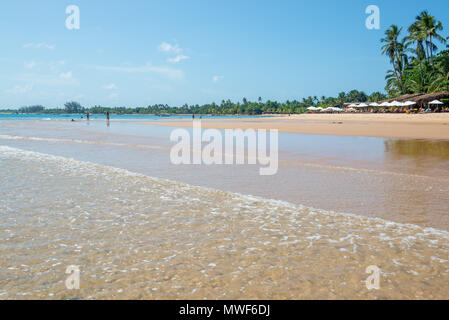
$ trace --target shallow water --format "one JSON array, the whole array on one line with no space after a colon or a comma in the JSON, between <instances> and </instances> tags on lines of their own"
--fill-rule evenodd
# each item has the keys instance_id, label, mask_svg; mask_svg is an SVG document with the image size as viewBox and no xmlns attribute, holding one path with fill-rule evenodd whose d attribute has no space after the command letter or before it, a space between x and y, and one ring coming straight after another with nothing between
<instances>
[{"instance_id":1,"label":"shallow water","mask_svg":"<svg viewBox=\"0 0 449 320\"><path fill-rule=\"evenodd\" d=\"M34 298L57 299L133 298L152 299L178 298L189 299L257 299L430 298L448 299L449 280L448 163L447 142L441 142L368 138L280 135L280 167L277 176L260 177L257 166L172 166L168 160L170 128L145 126L131 122L111 122L108 128L103 122L71 123L31 120L0 122L0 299ZM381 270L381 290L368 291L365 285L366 267L376 264ZM64 284L68 265L79 265L81 272L81 290L69 291Z\"/></svg>"},{"instance_id":2,"label":"shallow water","mask_svg":"<svg viewBox=\"0 0 449 320\"><path fill-rule=\"evenodd\" d=\"M449 231L449 141L405 140L375 138L279 134L279 170L275 176L264 177L259 175L259 166L249 165L236 166L172 165L169 158L169 152L172 144L168 139L173 128L145 125L131 121L111 121L108 127L104 121L78 122L74 123L59 121L0 121L0 144L23 149L57 155L121 168L155 177L165 178L190 184L281 200L331 211L345 212L380 218L402 223L411 223L426 227L432 227Z\"/></svg>"},{"instance_id":3,"label":"shallow water","mask_svg":"<svg viewBox=\"0 0 449 320\"><path fill-rule=\"evenodd\" d=\"M381 220L311 209L282 202L230 193L153 178L119 169L6 147L0 147L2 182L9 186L1 189L2 224L0 228L1 257L0 296L4 298L147 298L230 299L341 298L446 298L449 287L449 233L410 225L401 225ZM70 291L65 288L65 267L76 264L81 269L81 291ZM376 264L382 271L380 291L368 291L365 286L365 267Z\"/></svg>"}]
</instances>

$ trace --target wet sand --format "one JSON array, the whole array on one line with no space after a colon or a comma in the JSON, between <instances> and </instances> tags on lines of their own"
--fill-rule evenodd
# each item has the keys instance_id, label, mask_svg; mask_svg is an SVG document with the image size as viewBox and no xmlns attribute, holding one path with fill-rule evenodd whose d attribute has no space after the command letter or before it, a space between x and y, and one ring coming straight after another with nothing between
<instances>
[{"instance_id":1,"label":"wet sand","mask_svg":"<svg viewBox=\"0 0 449 320\"><path fill-rule=\"evenodd\" d=\"M223 120L202 120L202 128L229 129L276 129L281 132L306 134L325 135L356 136L391 138L422 139L449 140L449 113L443 113L441 114L414 114L410 115L404 114L310 114L286 116L281 116L240 120L225 119ZM176 127L191 127L192 120L160 120L162 121L143 122L143 124Z\"/></svg>"}]
</instances>

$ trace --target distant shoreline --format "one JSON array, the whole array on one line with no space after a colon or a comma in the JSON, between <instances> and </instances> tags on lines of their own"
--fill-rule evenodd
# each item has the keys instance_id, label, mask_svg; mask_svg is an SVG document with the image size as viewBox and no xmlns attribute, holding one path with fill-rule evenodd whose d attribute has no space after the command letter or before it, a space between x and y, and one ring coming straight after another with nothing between
<instances>
[{"instance_id":1,"label":"distant shoreline","mask_svg":"<svg viewBox=\"0 0 449 320\"><path fill-rule=\"evenodd\" d=\"M0 114L7 115L51 115L84 116L87 114L85 113L40 113L42 112L36 113L28 113L6 112L0 112ZM194 114L196 116L211 116L215 117L236 116L252 116L256 117L269 116L283 116L288 114ZM144 113L114 113L110 112L110 115L127 115L158 116L162 117L171 116L192 116L192 113L183 114L185 113L160 114ZM91 115L104 115L107 113L88 113Z\"/></svg>"}]
</instances>

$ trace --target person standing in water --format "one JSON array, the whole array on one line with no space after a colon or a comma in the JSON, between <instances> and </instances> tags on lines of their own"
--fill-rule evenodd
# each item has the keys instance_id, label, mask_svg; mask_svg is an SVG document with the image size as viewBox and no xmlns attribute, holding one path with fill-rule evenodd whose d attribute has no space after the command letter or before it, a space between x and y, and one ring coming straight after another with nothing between
<instances>
[{"instance_id":1,"label":"person standing in water","mask_svg":"<svg viewBox=\"0 0 449 320\"><path fill-rule=\"evenodd\" d=\"M106 114L107 121L111 120L110 119L110 116L108 111Z\"/></svg>"},{"instance_id":2,"label":"person standing in water","mask_svg":"<svg viewBox=\"0 0 449 320\"><path fill-rule=\"evenodd\" d=\"M91 119L90 118L90 113L88 112L87 111L86 116L87 120Z\"/></svg>"}]
</instances>

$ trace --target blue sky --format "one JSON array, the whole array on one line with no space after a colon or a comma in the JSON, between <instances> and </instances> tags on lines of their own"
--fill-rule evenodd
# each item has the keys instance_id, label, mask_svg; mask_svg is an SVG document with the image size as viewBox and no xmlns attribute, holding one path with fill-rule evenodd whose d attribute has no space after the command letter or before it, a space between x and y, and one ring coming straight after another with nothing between
<instances>
[{"instance_id":1,"label":"blue sky","mask_svg":"<svg viewBox=\"0 0 449 320\"><path fill-rule=\"evenodd\" d=\"M311 95L335 95L342 91L357 89L368 92L383 91L385 71L389 68L388 59L380 55L380 40L386 28L392 24L408 27L418 13L425 9L442 21L447 29L442 33L447 37L449 28L449 0L418 1L386 0L257 1L253 0L156 1L140 0L126 1L102 0L64 1L58 0L36 1L15 0L0 2L0 36L2 43L0 54L0 108L17 107L33 104L41 104L48 107L60 107L68 100L76 100L84 105L123 106L135 107L158 103L174 105L219 102L223 99L240 100L244 97L253 101L260 96L265 100L292 100ZM369 30L365 27L366 7L372 4L380 8L381 30ZM80 7L80 30L67 30L65 23L67 6L72 4Z\"/></svg>"}]
</instances>

